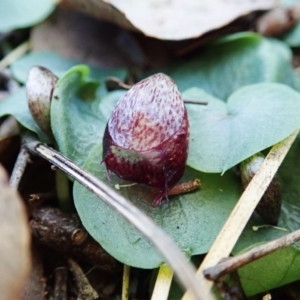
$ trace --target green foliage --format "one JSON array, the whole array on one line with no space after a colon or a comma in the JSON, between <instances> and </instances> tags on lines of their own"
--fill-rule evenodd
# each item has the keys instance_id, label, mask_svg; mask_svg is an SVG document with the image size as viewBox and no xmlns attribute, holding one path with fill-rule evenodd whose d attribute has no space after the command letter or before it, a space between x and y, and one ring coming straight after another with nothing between
<instances>
[{"instance_id":1,"label":"green foliage","mask_svg":"<svg viewBox=\"0 0 300 300\"><path fill-rule=\"evenodd\" d=\"M223 172L250 156L282 140L286 137L291 134L299 127L300 121L300 94L285 85L274 83L262 83L243 87L237 90L224 102L211 96L202 90L195 88L190 89L183 93L183 98L196 100L209 101L207 106L187 104L187 108L189 116L191 131L191 135L190 148L188 160L188 165L198 170L206 172Z\"/></svg>"},{"instance_id":2,"label":"green foliage","mask_svg":"<svg viewBox=\"0 0 300 300\"><path fill-rule=\"evenodd\" d=\"M58 77L63 76L68 70L76 65L83 63L73 59L65 58L58 54L54 52L46 51L39 51L37 52L31 52L13 63L11 66L11 68L13 75L19 82L24 83L26 82L28 72L31 67L39 65L49 69ZM96 68L91 66L90 69L89 76L95 80L101 83L100 88L97 94L105 94L106 91L103 82L106 77L110 76L114 76L122 80L125 78L126 73L126 69L108 69L108 70Z\"/></svg>"},{"instance_id":3,"label":"green foliage","mask_svg":"<svg viewBox=\"0 0 300 300\"><path fill-rule=\"evenodd\" d=\"M300 22L298 22L294 27L284 34L282 38L284 42L286 42L289 46L294 47L299 47L300 45Z\"/></svg>"},{"instance_id":4,"label":"green foliage","mask_svg":"<svg viewBox=\"0 0 300 300\"><path fill-rule=\"evenodd\" d=\"M200 88L220 99L225 100L237 89L245 85L263 82L277 82L286 84L293 87L293 75L291 65L291 51L285 44L277 40L264 38L257 34L253 33L238 33L219 40L213 44L205 48L204 53L203 51L193 58L189 60L184 60L175 64L171 67L166 68L164 71L174 79L181 91L194 87Z\"/></svg>"},{"instance_id":5,"label":"green foliage","mask_svg":"<svg viewBox=\"0 0 300 300\"><path fill-rule=\"evenodd\" d=\"M50 14L51 14L55 7L55 3L54 0L45 0L41 1L29 0L24 1L14 0L0 0L0 8L1 6L0 15L0 33L4 33L12 30L20 28L29 27L44 20Z\"/></svg>"},{"instance_id":6,"label":"green foliage","mask_svg":"<svg viewBox=\"0 0 300 300\"><path fill-rule=\"evenodd\" d=\"M223 172L250 156L282 140L294 131L300 124L300 94L293 90L294 80L290 63L291 53L284 43L270 39L266 39L252 33L243 33L229 36L206 47L205 52L188 62L181 62L168 69L168 73L175 79L183 93L184 98L210 102L205 106L187 104L191 128L190 149L188 163L183 181L200 178L203 186L200 190L186 194L172 197L160 207L152 207L153 196L151 188L140 185L123 188L119 191L148 215L171 236L188 257L207 252L242 192L238 176L229 170L225 175L204 173L202 172ZM125 91L119 91L106 93L103 85L97 90L99 84L108 74L123 78L125 74L124 70L103 71L93 68L90 75L87 66L73 66L78 62L67 60L52 53L32 53L12 65L13 75L22 83L26 80L28 70L33 65L44 65L60 77L69 67L74 67L62 76L55 87L51 104L51 127L60 152L111 186L126 183L112 173L110 183L107 179L105 168L101 163L102 158L102 139L107 120L116 102ZM91 235L112 255L126 264L143 268L156 268L164 261L152 245L138 232L109 207L75 181L74 186L74 201L82 222ZM243 285L247 294L251 295L300 278L293 263L299 261L298 244L265 258L261 259L240 270ZM279 226L287 228L291 231L299 228L300 216L298 177L298 157L300 142L299 138L280 169L279 175L282 181L283 195L283 208ZM38 134L43 141L48 141L46 137L31 117L27 105L23 88L17 93L0 103L0 116L13 114L23 126ZM264 229L254 232L250 226L262 224L261 218L254 214L233 252L236 255L254 246L284 235L286 232L274 229Z\"/></svg>"},{"instance_id":7,"label":"green foliage","mask_svg":"<svg viewBox=\"0 0 300 300\"><path fill-rule=\"evenodd\" d=\"M53 95L51 106L51 122L52 130L60 151L69 158L79 165L82 165L92 147L101 142L108 117L108 115L101 114L100 106L105 110L106 104L110 105L110 96L107 102L104 97L96 96L95 83L86 80L90 70L85 66L76 66L66 73L57 83ZM83 92L90 96L87 98L94 98L93 100L83 99ZM113 93L115 100L121 93ZM117 101L112 101L113 104Z\"/></svg>"},{"instance_id":8,"label":"green foliage","mask_svg":"<svg viewBox=\"0 0 300 300\"><path fill-rule=\"evenodd\" d=\"M170 197L171 201L165 203L158 208L151 205L155 196L151 195L152 189L143 185L121 188L120 193L128 199L149 216L175 240L180 248L189 257L193 255L207 252L230 213L241 193L241 188L238 178L231 172L223 176L198 172L187 167L183 181L200 178L202 183L202 188L197 191L183 195ZM74 186L74 199L77 211L85 227L94 238L101 244L103 248L120 261L128 265L143 268L154 268L159 266L163 261L153 245L117 213L84 187L75 181ZM123 184L127 183L111 173L111 181L108 181L104 165L100 163L102 159L102 145L98 144L90 153L84 164L83 168L114 188L114 184Z\"/></svg>"},{"instance_id":9,"label":"green foliage","mask_svg":"<svg viewBox=\"0 0 300 300\"><path fill-rule=\"evenodd\" d=\"M289 30L282 36L282 40L292 47L299 47L300 45L300 22L297 22L295 26ZM293 6L291 5L299 4L299 0L281 0L281 5L286 6Z\"/></svg>"},{"instance_id":10,"label":"green foliage","mask_svg":"<svg viewBox=\"0 0 300 300\"><path fill-rule=\"evenodd\" d=\"M28 106L24 87L22 88L4 100L0 101L0 117L7 115L13 115L17 120L23 126L29 130L37 134L41 141L48 142L52 141L47 136L36 123L30 113Z\"/></svg>"}]
</instances>

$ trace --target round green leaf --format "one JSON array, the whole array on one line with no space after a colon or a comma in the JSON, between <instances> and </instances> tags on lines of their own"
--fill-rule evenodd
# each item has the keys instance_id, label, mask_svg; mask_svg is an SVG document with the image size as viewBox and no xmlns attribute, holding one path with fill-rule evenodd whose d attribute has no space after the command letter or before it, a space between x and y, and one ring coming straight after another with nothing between
<instances>
[{"instance_id":1,"label":"round green leaf","mask_svg":"<svg viewBox=\"0 0 300 300\"><path fill-rule=\"evenodd\" d=\"M195 88L188 90L183 93L183 98L208 101L208 106L187 104L191 133L188 165L198 170L205 172L223 172L252 155L275 144L294 132L300 125L300 94L292 89L284 85L275 83L263 83L259 84L251 85L239 89L230 96L226 103L209 95L202 90Z\"/></svg>"},{"instance_id":2,"label":"round green leaf","mask_svg":"<svg viewBox=\"0 0 300 300\"><path fill-rule=\"evenodd\" d=\"M159 207L152 207L152 202L156 196L151 195L152 189L143 185L121 188L120 192L151 218L171 236L186 255L190 256L208 251L208 250L225 221L236 202L241 192L239 182L234 174L230 172L223 176L215 174L205 174L187 167L183 181L200 178L202 183L202 188L197 191L179 196L170 197L170 202L165 202ZM145 238L117 213L79 183L75 182L74 187L74 199L77 211L85 227L89 232L102 246L107 251L118 260L128 265L143 268L154 268L159 266L163 261L153 245L148 242ZM126 183L111 173L111 182L107 179L105 167L101 162L102 158L102 145L98 144L90 153L83 167L97 177L113 187L117 184Z\"/></svg>"},{"instance_id":3,"label":"round green leaf","mask_svg":"<svg viewBox=\"0 0 300 300\"><path fill-rule=\"evenodd\" d=\"M284 43L277 40L264 38L258 34L252 33L238 33L219 40L213 44L208 46L196 56L189 60L185 60L163 70L173 78L181 91L185 90L192 87L198 87L219 98L225 100L229 95L242 86L262 82L277 82L286 84L293 87L293 73L291 65L291 51Z\"/></svg>"},{"instance_id":4,"label":"round green leaf","mask_svg":"<svg viewBox=\"0 0 300 300\"><path fill-rule=\"evenodd\" d=\"M51 142L50 138L45 134L37 124L33 118L29 110L27 102L25 90L24 88L20 88L20 89L4 100L0 101L0 117L7 115L12 115L16 118L18 122L31 131L36 133L41 141L47 142Z\"/></svg>"},{"instance_id":5,"label":"round green leaf","mask_svg":"<svg viewBox=\"0 0 300 300\"><path fill-rule=\"evenodd\" d=\"M1 0L0 3L1 8L0 13L0 32L4 33L15 29L20 28L29 27L43 20L50 14L51 14L55 7L55 1L51 0L45 0L41 1L29 0L24 1L14 0Z\"/></svg>"},{"instance_id":6,"label":"round green leaf","mask_svg":"<svg viewBox=\"0 0 300 300\"><path fill-rule=\"evenodd\" d=\"M74 67L70 70L58 81L54 90L51 105L51 125L53 133L59 149L62 153L79 165L82 165L92 147L102 141L104 131L108 117L113 107L118 99L124 92L114 92L102 97L95 95L97 85L95 82L87 81L87 77L89 73L89 68L83 65Z\"/></svg>"},{"instance_id":7,"label":"round green leaf","mask_svg":"<svg viewBox=\"0 0 300 300\"><path fill-rule=\"evenodd\" d=\"M56 76L61 77L71 68L78 64L82 64L82 62L72 59L66 58L62 56L57 53L49 51L38 51L36 52L31 52L13 63L11 66L11 68L13 75L18 81L23 83L26 81L29 70L32 66L38 65L47 68L53 72ZM113 76L123 80L126 74L126 69L101 69L91 66L89 76L94 79L103 82L105 78L109 76ZM105 88L104 84L102 84L98 93L105 94Z\"/></svg>"},{"instance_id":8,"label":"round green leaf","mask_svg":"<svg viewBox=\"0 0 300 300\"><path fill-rule=\"evenodd\" d=\"M57 77L61 77L67 70L80 63L77 60L67 59L58 54L54 52L48 51L38 51L36 52L31 52L23 56L11 64L10 68L15 79L22 83L25 83L27 78L28 73L31 67L39 65L51 70Z\"/></svg>"}]
</instances>

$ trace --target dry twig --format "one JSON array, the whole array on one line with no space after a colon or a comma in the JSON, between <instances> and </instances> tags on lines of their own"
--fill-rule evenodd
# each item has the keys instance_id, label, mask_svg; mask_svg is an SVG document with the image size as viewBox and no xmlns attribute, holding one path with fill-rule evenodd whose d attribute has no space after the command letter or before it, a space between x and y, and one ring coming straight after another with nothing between
<instances>
[{"instance_id":1,"label":"dry twig","mask_svg":"<svg viewBox=\"0 0 300 300\"><path fill-rule=\"evenodd\" d=\"M119 79L115 77L107 77L105 81L106 87L108 91L118 90L119 89L124 90L128 90L133 86L124 83L124 82ZM184 103L189 104L207 105L209 103L205 101L187 99L183 99Z\"/></svg>"},{"instance_id":2,"label":"dry twig","mask_svg":"<svg viewBox=\"0 0 300 300\"><path fill-rule=\"evenodd\" d=\"M94 265L98 265L100 269L111 272L114 272L118 267L117 261L108 254L87 232L84 228L78 216L74 213L65 213L56 208L47 207L36 208L32 213L30 224L33 234L39 242L52 248L59 252L86 262L90 263Z\"/></svg>"},{"instance_id":3,"label":"dry twig","mask_svg":"<svg viewBox=\"0 0 300 300\"><path fill-rule=\"evenodd\" d=\"M91 285L88 280L86 276L83 272L79 265L74 261L70 259L69 258L68 263L68 264L74 278L76 284L78 296L78 299L89 300L94 299L98 299L99 297L98 293L96 291Z\"/></svg>"},{"instance_id":4,"label":"dry twig","mask_svg":"<svg viewBox=\"0 0 300 300\"><path fill-rule=\"evenodd\" d=\"M60 266L55 269L54 275L54 279L55 283L54 286L54 299L67 300L68 284L67 286L68 276L68 269L64 262L63 262Z\"/></svg>"},{"instance_id":5,"label":"dry twig","mask_svg":"<svg viewBox=\"0 0 300 300\"><path fill-rule=\"evenodd\" d=\"M275 240L254 248L238 256L226 259L217 264L216 266L208 268L203 271L205 278L214 281L226 274L235 271L239 268L260 258L280 249L288 246L300 240L300 229L287 235Z\"/></svg>"},{"instance_id":6,"label":"dry twig","mask_svg":"<svg viewBox=\"0 0 300 300\"><path fill-rule=\"evenodd\" d=\"M10 178L10 184L13 188L17 189L18 187L25 170L26 167L30 156L28 151L24 146L24 144L28 142L30 140L27 140L28 136L26 135L25 134L22 138L22 143L20 151L13 170L12 174Z\"/></svg>"}]
</instances>

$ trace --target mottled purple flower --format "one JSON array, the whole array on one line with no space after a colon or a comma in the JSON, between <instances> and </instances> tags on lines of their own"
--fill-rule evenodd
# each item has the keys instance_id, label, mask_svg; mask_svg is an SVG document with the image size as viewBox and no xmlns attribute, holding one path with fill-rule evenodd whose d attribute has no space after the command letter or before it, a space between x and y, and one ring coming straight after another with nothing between
<instances>
[{"instance_id":1,"label":"mottled purple flower","mask_svg":"<svg viewBox=\"0 0 300 300\"><path fill-rule=\"evenodd\" d=\"M103 141L103 160L108 171L112 171L118 176L123 179L152 186L157 189L157 196L152 205L160 205L163 197L167 195L168 191L180 180L184 172L188 152L189 134L189 124L187 114L182 97L177 87L172 79L161 73L149 77L134 85L118 102L115 107L107 124Z\"/></svg>"}]
</instances>

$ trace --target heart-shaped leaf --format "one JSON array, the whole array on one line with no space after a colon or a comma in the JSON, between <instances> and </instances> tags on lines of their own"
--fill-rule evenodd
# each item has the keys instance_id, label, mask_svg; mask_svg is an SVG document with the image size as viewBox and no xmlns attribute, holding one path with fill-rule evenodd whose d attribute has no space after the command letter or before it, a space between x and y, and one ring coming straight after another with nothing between
<instances>
[{"instance_id":1,"label":"heart-shaped leaf","mask_svg":"<svg viewBox=\"0 0 300 300\"><path fill-rule=\"evenodd\" d=\"M192 87L198 87L219 98L225 100L229 95L242 86L262 82L277 82L286 84L293 87L293 74L291 64L291 51L284 43L277 40L264 38L258 34L252 33L238 33L219 40L213 44L206 47L204 51L188 61L186 59L167 68L163 71L173 78L181 91L185 90Z\"/></svg>"},{"instance_id":2,"label":"heart-shaped leaf","mask_svg":"<svg viewBox=\"0 0 300 300\"><path fill-rule=\"evenodd\" d=\"M50 138L45 134L37 124L31 115L28 106L26 97L26 93L24 88L20 88L20 89L4 100L0 101L0 117L7 115L12 115L16 118L18 122L31 131L36 133L41 141L47 142L51 142Z\"/></svg>"},{"instance_id":3,"label":"heart-shaped leaf","mask_svg":"<svg viewBox=\"0 0 300 300\"><path fill-rule=\"evenodd\" d=\"M31 52L13 63L11 66L11 69L14 77L19 81L23 83L26 81L28 72L32 66L42 66L52 71L55 75L59 77L63 76L65 72L76 65L83 63L76 60L63 57L57 53L48 51L39 51L37 52ZM109 76L113 76L123 80L126 74L126 69L101 69L91 66L89 76L94 79L98 81L103 82L105 78ZM104 94L105 92L105 87L103 83L98 92Z\"/></svg>"},{"instance_id":4,"label":"heart-shaped leaf","mask_svg":"<svg viewBox=\"0 0 300 300\"><path fill-rule=\"evenodd\" d=\"M151 193L152 189L143 185L139 185L121 188L121 193L149 216L173 238L188 257L200 253L204 253L208 250L225 221L236 202L241 192L241 186L237 177L231 171L223 176L215 174L204 174L187 167L183 181L200 178L202 183L202 188L197 191L179 196L172 196L170 201L159 207L152 207L154 197ZM120 261L128 265L143 268L157 268L163 261L153 245L147 241L143 235L136 230L117 213L79 183L74 182L74 199L77 211L85 227L94 238L101 244L103 248ZM113 187L117 184L129 183L112 174L111 181L108 181L104 165L100 163L102 159L102 145L100 144L93 148L84 164L83 168L92 173L97 177Z\"/></svg>"},{"instance_id":5,"label":"heart-shaped leaf","mask_svg":"<svg viewBox=\"0 0 300 300\"><path fill-rule=\"evenodd\" d=\"M114 105L119 96L125 92L119 92L109 93L107 97L95 96L95 85L88 81L87 78L89 71L88 67L80 65L73 68L66 73L57 83L53 95L51 105L51 125L54 136L60 151L69 158L79 165L82 165L92 147L102 141L107 119L109 115L103 115L101 111L107 112L107 106L109 112L112 108L110 102ZM88 95L89 100L85 100L84 95ZM95 99L91 99L93 95Z\"/></svg>"},{"instance_id":6,"label":"heart-shaped leaf","mask_svg":"<svg viewBox=\"0 0 300 300\"><path fill-rule=\"evenodd\" d=\"M161 207L152 208L151 204L152 200L150 188L140 185L121 188L120 192L146 213L172 236L182 250L189 256L206 252L216 237L220 228L228 216L240 193L240 182L230 171L223 176L198 172L187 167L184 180L196 177L201 178L202 184L201 190L180 196L173 196L169 202L165 202ZM76 182L74 188L74 198L76 207L84 225L94 238L112 255L122 262L141 268L155 268L163 261L150 243L120 216L94 195ZM275 288L300 278L297 266L300 261L299 243L298 243L254 262L239 270L243 287L248 296ZM282 183L283 205L279 226L292 231L300 228L300 206L298 197L300 190L298 177L300 168L298 156L300 148L300 136L299 136L281 167L278 174ZM255 212L233 251L235 256L255 246L280 237L288 233L274 228L266 228L256 231L252 231L252 226L262 226L263 222ZM101 145L97 145L91 152L83 167L113 187L116 183L121 184L126 183L113 175L109 183L107 179L105 168L98 163L102 160Z\"/></svg>"},{"instance_id":7,"label":"heart-shaped leaf","mask_svg":"<svg viewBox=\"0 0 300 300\"><path fill-rule=\"evenodd\" d=\"M231 95L226 103L212 96L197 88L191 89L183 93L183 97L187 99L202 100L210 103L206 106L187 104L191 130L190 148L188 162L191 167L206 172L223 172L248 157L282 140L294 131L300 124L300 95L289 87L273 83L265 83L248 86L240 89ZM52 129L61 152L81 165L84 161L91 147L101 142L107 120L115 104L124 91L113 92L101 97L97 97L91 101L86 101L81 97L80 90L94 90L86 80L88 70L84 67L74 67L60 79L55 90L51 108L52 124Z\"/></svg>"},{"instance_id":8,"label":"heart-shaped leaf","mask_svg":"<svg viewBox=\"0 0 300 300\"><path fill-rule=\"evenodd\" d=\"M41 21L47 17L53 11L55 7L55 2L52 0L39 1L31 0L22 1L16 0L1 0L0 21L0 32L2 33L10 31L19 28L29 27Z\"/></svg>"},{"instance_id":9,"label":"heart-shaped leaf","mask_svg":"<svg viewBox=\"0 0 300 300\"><path fill-rule=\"evenodd\" d=\"M183 93L183 98L208 101L208 105L206 106L188 104L187 108L189 116L191 133L190 146L190 150L188 160L188 165L198 170L206 172L223 172L242 161L248 157L282 140L295 131L300 125L300 94L285 85L274 83L262 83L246 86L239 89L230 96L226 102L217 99L197 88L191 89Z\"/></svg>"},{"instance_id":10,"label":"heart-shaped leaf","mask_svg":"<svg viewBox=\"0 0 300 300\"><path fill-rule=\"evenodd\" d=\"M209 248L229 214L241 192L241 185L235 175L230 171L223 176L215 174L206 174L187 168L184 179L200 178L202 182L202 189L186 195L172 197L170 202L166 202L162 206L154 208L151 205L153 199L150 188L140 185L120 189L122 194L132 201L152 218L176 240L180 248L189 256L206 252ZM107 179L105 169L100 163L102 159L102 144L96 145L90 153L91 148L103 137L95 131L97 127L102 135L106 121L116 101L123 92L110 93L101 99L97 98L92 101L85 101L78 96L80 91L86 86L84 79L87 75L86 67L76 67L65 75L61 80L61 84L54 95L57 107L54 114L68 116L59 123L54 119L51 126L55 127L60 147L66 155L76 160L78 155L81 162L88 155L83 167L112 186L125 182L112 174L110 183ZM282 130L278 128L278 122L286 130L294 126L295 116L299 110L299 97L298 93L282 85L267 83L245 87L233 94L226 103L217 99L198 89L192 90L193 93L185 94L191 98L210 101L208 106L189 105L191 128L195 126L201 131L201 115L213 108L208 114L208 120L216 122L211 123L210 129L214 134L219 130L218 126L213 127L222 116L231 113L226 119L238 118L240 113L245 117L245 121L235 126L245 127L249 121L246 113L251 105L257 105L254 116L260 126L263 138L268 140L268 136L275 138L277 133L269 132L270 127L282 134ZM138 267L149 268L157 267L163 260L150 243L121 217L78 183L74 183L74 197L77 210L86 228L105 249L122 262ZM297 279L292 267L292 273L287 272L284 280L280 280L282 264L277 264L280 268L273 275L271 280L260 274L255 273L256 269L248 271L244 277L259 278L260 285L243 280L243 284L248 294L253 294L261 290L261 286L275 287L276 285ZM252 232L248 226L233 253L239 253L259 243L282 236L284 232L274 229L268 230L265 237L265 231ZM249 132L242 134L235 146L252 139L251 133L255 132L251 127ZM201 136L191 134L191 151L193 151L192 143L201 141ZM260 225L261 221L259 217L254 215L249 224ZM261 115L262 107L260 102L268 104L266 115ZM296 215L292 219L297 218L298 209L291 205L288 212L292 215L291 209L296 209ZM295 251L287 253L287 262ZM89 124L96 125L92 130L88 130ZM246 104L242 101L240 95L247 99ZM263 121L266 116L268 121L266 126ZM199 119L195 124L192 118ZM292 110L290 102L295 104ZM280 114L284 115L284 119L280 119ZM300 122L296 116L297 124L296 128ZM284 214L279 225L284 221ZM263 264L264 268L268 268L267 264ZM87 148L84 139L87 139ZM79 138L84 141L77 142Z\"/></svg>"}]
</instances>

